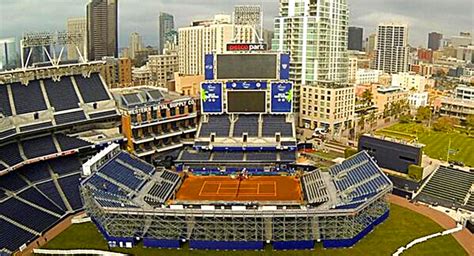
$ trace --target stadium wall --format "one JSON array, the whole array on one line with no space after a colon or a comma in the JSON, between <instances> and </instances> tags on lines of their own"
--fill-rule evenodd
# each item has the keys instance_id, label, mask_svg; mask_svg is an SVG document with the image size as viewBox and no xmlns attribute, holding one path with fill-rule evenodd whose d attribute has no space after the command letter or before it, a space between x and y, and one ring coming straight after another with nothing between
<instances>
[{"instance_id":1,"label":"stadium wall","mask_svg":"<svg viewBox=\"0 0 474 256\"><path fill-rule=\"evenodd\" d=\"M409 165L420 165L422 158L422 148L406 144L403 144L386 140L380 138L376 138L371 136L363 135L359 140L358 146L358 150L361 151L365 150L376 159L377 163L380 167L385 168L403 173L408 175L408 169Z\"/></svg>"},{"instance_id":2,"label":"stadium wall","mask_svg":"<svg viewBox=\"0 0 474 256\"><path fill-rule=\"evenodd\" d=\"M272 211L250 210L242 211L224 210L215 210L211 212L195 208L174 209L168 208L157 208L150 210L127 208L107 208L99 206L92 197L83 191L86 209L106 239L113 242L117 245L133 241L133 237L140 237L146 234L143 239L146 247L177 248L182 239L188 240L191 248L198 249L227 250L251 250L262 249L265 241L271 241L276 250L297 250L314 248L315 241L322 240L324 247L331 248L348 247L354 245L374 228L388 217L389 204L385 199L388 189L354 209L338 209L324 210L312 208L303 208Z\"/></svg>"}]
</instances>

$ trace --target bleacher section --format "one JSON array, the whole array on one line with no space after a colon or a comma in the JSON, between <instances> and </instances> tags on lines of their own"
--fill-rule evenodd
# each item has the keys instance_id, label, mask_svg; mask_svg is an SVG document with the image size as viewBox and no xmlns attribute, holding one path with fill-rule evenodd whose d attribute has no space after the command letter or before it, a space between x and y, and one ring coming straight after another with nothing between
<instances>
[{"instance_id":1,"label":"bleacher section","mask_svg":"<svg viewBox=\"0 0 474 256\"><path fill-rule=\"evenodd\" d=\"M62 134L55 135L51 135L22 140L20 143L16 142L10 143L0 147L0 161L3 161L7 166L0 165L0 171L4 169L18 165L27 160L50 155L75 149L79 149L92 146L91 144L85 141ZM56 139L60 148L59 152L56 148L54 139ZM20 146L26 158L26 159L23 158L20 152Z\"/></svg>"},{"instance_id":2,"label":"bleacher section","mask_svg":"<svg viewBox=\"0 0 474 256\"><path fill-rule=\"evenodd\" d=\"M247 133L249 137L258 137L258 129L259 125L258 121L259 117L258 115L239 115L234 127L234 132L233 136L236 137L242 137L244 133Z\"/></svg>"},{"instance_id":3,"label":"bleacher section","mask_svg":"<svg viewBox=\"0 0 474 256\"><path fill-rule=\"evenodd\" d=\"M165 203L174 193L181 179L178 174L167 170L165 170L160 173L159 180L155 182L151 188L148 192L144 199L146 202L153 206Z\"/></svg>"},{"instance_id":4,"label":"bleacher section","mask_svg":"<svg viewBox=\"0 0 474 256\"><path fill-rule=\"evenodd\" d=\"M57 152L52 136L43 136L45 137L41 137L27 140L21 142L26 158L27 157L30 159L42 156L44 156L52 154L57 153Z\"/></svg>"},{"instance_id":5,"label":"bleacher section","mask_svg":"<svg viewBox=\"0 0 474 256\"><path fill-rule=\"evenodd\" d=\"M86 120L86 115L85 117L84 111L80 110L79 111L71 112L70 112L63 114L55 115L54 118L56 122L57 125L61 125L65 124L74 123L74 122Z\"/></svg>"},{"instance_id":6,"label":"bleacher section","mask_svg":"<svg viewBox=\"0 0 474 256\"><path fill-rule=\"evenodd\" d=\"M10 166L13 166L20 163L24 161L20 153L18 143L14 142L3 146L0 146L0 160L1 160Z\"/></svg>"},{"instance_id":7,"label":"bleacher section","mask_svg":"<svg viewBox=\"0 0 474 256\"><path fill-rule=\"evenodd\" d=\"M52 160L44 161L24 166L17 170L9 173L0 177L0 217L0 225L2 233L9 234L8 236L0 235L0 250L5 249L11 252L15 251L20 246L31 241L35 238L37 234L44 232L69 214L83 208L79 192L79 182L80 164L78 158L73 156ZM57 169L69 169L74 165L76 170L60 171L55 175L51 176L50 171L53 160L61 165L55 164ZM65 199L72 209L68 209L64 201ZM61 193L59 192L55 182L60 186ZM61 197L62 193L66 197ZM26 226L26 230L22 228Z\"/></svg>"},{"instance_id":8,"label":"bleacher section","mask_svg":"<svg viewBox=\"0 0 474 256\"><path fill-rule=\"evenodd\" d=\"M76 138L70 137L66 135L62 134L58 134L57 133L56 138L60 146L61 150L65 151L73 149L77 149L80 148L87 147L91 146L91 144L83 140Z\"/></svg>"},{"instance_id":9,"label":"bleacher section","mask_svg":"<svg viewBox=\"0 0 474 256\"><path fill-rule=\"evenodd\" d=\"M30 113L46 110L47 108L42 91L41 90L39 81L35 80L30 82L27 87L19 83L14 83L10 85L13 96L16 112L17 114L21 114Z\"/></svg>"},{"instance_id":10,"label":"bleacher section","mask_svg":"<svg viewBox=\"0 0 474 256\"><path fill-rule=\"evenodd\" d=\"M51 107L54 107L55 111L59 111L79 108L79 103L80 103L72 83L70 77L65 77L56 83L51 79L47 79L43 80L46 91Z\"/></svg>"},{"instance_id":11,"label":"bleacher section","mask_svg":"<svg viewBox=\"0 0 474 256\"><path fill-rule=\"evenodd\" d=\"M422 187L421 191L415 198L415 200L431 204L438 204L448 208L455 207L464 208L471 211L474 211L474 195L473 191L470 192L474 185L474 173L461 170L445 166L440 166L432 175Z\"/></svg>"},{"instance_id":12,"label":"bleacher section","mask_svg":"<svg viewBox=\"0 0 474 256\"><path fill-rule=\"evenodd\" d=\"M241 138L245 132L250 137L259 137L259 130L262 129L262 137L269 138L274 138L277 133L281 135L281 137L292 138L294 133L293 123L289 122L286 122L286 116L282 115L261 115L263 122L259 122L260 115L233 115L234 117L233 126L234 124L232 137ZM206 122L201 123L201 128L198 137L205 138L209 137L214 132L218 138L225 138L229 137L231 122L228 115L219 115L217 116L209 115L209 122L205 123Z\"/></svg>"},{"instance_id":13,"label":"bleacher section","mask_svg":"<svg viewBox=\"0 0 474 256\"><path fill-rule=\"evenodd\" d=\"M96 73L92 73L89 79L79 75L74 76L77 85L80 92L85 103L97 102L107 100L111 99L110 98L99 76L100 75Z\"/></svg>"},{"instance_id":14,"label":"bleacher section","mask_svg":"<svg viewBox=\"0 0 474 256\"><path fill-rule=\"evenodd\" d=\"M333 178L334 184L345 205L351 205L363 202L367 198L371 197L392 184L390 180L386 177L367 152L363 151L332 167L328 171Z\"/></svg>"},{"instance_id":15,"label":"bleacher section","mask_svg":"<svg viewBox=\"0 0 474 256\"><path fill-rule=\"evenodd\" d=\"M201 123L201 128L199 134L200 137L208 137L212 134L210 133L215 133L217 138L218 137L228 137L229 135L230 125L230 121L228 117L229 116L209 116L209 119L207 123Z\"/></svg>"},{"instance_id":16,"label":"bleacher section","mask_svg":"<svg viewBox=\"0 0 474 256\"><path fill-rule=\"evenodd\" d=\"M11 116L12 114L10 103L10 100L8 94L8 87L5 85L0 85L0 113L4 115L5 116Z\"/></svg>"},{"instance_id":17,"label":"bleacher section","mask_svg":"<svg viewBox=\"0 0 474 256\"><path fill-rule=\"evenodd\" d=\"M319 169L306 174L302 177L303 189L306 199L309 204L318 204L326 202L329 200L328 192L325 184L322 178Z\"/></svg>"},{"instance_id":18,"label":"bleacher section","mask_svg":"<svg viewBox=\"0 0 474 256\"><path fill-rule=\"evenodd\" d=\"M224 164L228 162L268 162L272 163L279 162L294 162L296 159L296 153L293 151L227 151L214 151L194 150L187 148L182 151L177 160L178 162L209 163L222 163Z\"/></svg>"},{"instance_id":19,"label":"bleacher section","mask_svg":"<svg viewBox=\"0 0 474 256\"><path fill-rule=\"evenodd\" d=\"M8 232L8 236L6 235L0 235L0 249L4 248L12 252L16 250L25 243L32 241L36 236L36 235L17 226L0 218L0 230Z\"/></svg>"},{"instance_id":20,"label":"bleacher section","mask_svg":"<svg viewBox=\"0 0 474 256\"><path fill-rule=\"evenodd\" d=\"M293 135L293 128L291 123L287 123L285 119L285 116L277 115L264 115L263 118L263 126L262 133L263 137L274 137L276 133L280 133L282 137L292 137Z\"/></svg>"}]
</instances>

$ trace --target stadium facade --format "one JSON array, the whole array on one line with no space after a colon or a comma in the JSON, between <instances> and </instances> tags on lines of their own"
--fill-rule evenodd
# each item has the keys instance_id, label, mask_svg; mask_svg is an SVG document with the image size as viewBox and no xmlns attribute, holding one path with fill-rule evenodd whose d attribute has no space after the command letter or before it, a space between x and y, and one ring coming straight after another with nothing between
<instances>
[{"instance_id":1,"label":"stadium facade","mask_svg":"<svg viewBox=\"0 0 474 256\"><path fill-rule=\"evenodd\" d=\"M303 171L290 165L296 161L296 135L293 114L293 85L289 80L289 58L288 54L253 52L206 55L206 80L201 85L201 104L202 118L193 146L183 149L177 160L176 170L156 168L120 150L119 145L112 145L87 162L83 167L84 174L90 176L80 183L85 209L111 246L130 247L141 241L145 247L178 248L186 241L192 249L212 249L245 250L263 249L266 243L270 243L275 250L296 249L312 249L318 241L328 248L351 247L389 216L389 205L384 197L392 190L392 184L370 156L366 152L362 152L324 171L318 169L308 172Z\"/></svg>"}]
</instances>

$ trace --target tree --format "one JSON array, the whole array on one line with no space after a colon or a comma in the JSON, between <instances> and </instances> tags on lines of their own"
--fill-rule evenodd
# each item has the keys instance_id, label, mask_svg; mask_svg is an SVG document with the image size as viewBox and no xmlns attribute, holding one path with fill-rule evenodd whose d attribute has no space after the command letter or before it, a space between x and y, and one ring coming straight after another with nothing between
<instances>
[{"instance_id":1,"label":"tree","mask_svg":"<svg viewBox=\"0 0 474 256\"><path fill-rule=\"evenodd\" d=\"M371 105L373 97L372 91L369 89L368 89L364 91L362 95L362 100L366 106L369 105Z\"/></svg>"},{"instance_id":2,"label":"tree","mask_svg":"<svg viewBox=\"0 0 474 256\"><path fill-rule=\"evenodd\" d=\"M408 115L404 115L406 114L402 115L401 115L399 119L400 123L410 123L412 120L412 116Z\"/></svg>"},{"instance_id":3,"label":"tree","mask_svg":"<svg viewBox=\"0 0 474 256\"><path fill-rule=\"evenodd\" d=\"M472 114L468 116L466 120L466 125L468 129L469 130L470 130L474 128L474 114L473 116Z\"/></svg>"},{"instance_id":4,"label":"tree","mask_svg":"<svg viewBox=\"0 0 474 256\"><path fill-rule=\"evenodd\" d=\"M449 117L441 117L433 124L433 128L435 131L439 131L448 132L453 130L454 126L459 125L459 121L460 120Z\"/></svg>"},{"instance_id":5,"label":"tree","mask_svg":"<svg viewBox=\"0 0 474 256\"><path fill-rule=\"evenodd\" d=\"M416 118L417 120L421 121L425 121L430 119L431 117L431 108L429 107L420 107L417 109Z\"/></svg>"}]
</instances>

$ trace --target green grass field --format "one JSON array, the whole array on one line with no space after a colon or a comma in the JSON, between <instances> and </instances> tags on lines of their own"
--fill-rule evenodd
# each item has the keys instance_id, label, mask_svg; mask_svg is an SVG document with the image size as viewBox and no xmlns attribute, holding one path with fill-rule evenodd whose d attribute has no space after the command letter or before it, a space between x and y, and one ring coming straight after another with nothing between
<instances>
[{"instance_id":1,"label":"green grass field","mask_svg":"<svg viewBox=\"0 0 474 256\"><path fill-rule=\"evenodd\" d=\"M456 131L448 133L444 132L437 132L430 129L426 126L422 124L412 123L406 124L396 124L388 128L377 131L377 134L404 140L411 140L412 135L417 137L419 143L426 145L424 149L425 154L433 158L445 161L446 162L449 142L451 138L451 149L455 152L449 156L449 160L460 161L469 166L474 167L474 138L462 133Z\"/></svg>"},{"instance_id":2,"label":"green grass field","mask_svg":"<svg viewBox=\"0 0 474 256\"><path fill-rule=\"evenodd\" d=\"M364 238L352 248L346 249L323 249L320 243L313 251L273 251L269 250L261 251L204 251L181 249L183 250L153 249L142 248L140 244L136 248L130 249L114 249L114 251L137 255L165 255L170 256L203 255L248 256L279 255L293 255L297 256L310 255L332 256L347 255L355 256L360 255L390 255L400 247L419 237L438 232L442 230L440 226L431 220L419 214L401 207L392 204L390 216L386 221L377 227L374 231ZM47 244L44 248L55 249L96 249L107 250L106 242L96 228L91 222L84 224L75 224ZM442 256L447 255L468 255L452 236L447 236L436 238L428 242L415 246L402 255L427 255L434 256L438 255Z\"/></svg>"}]
</instances>

